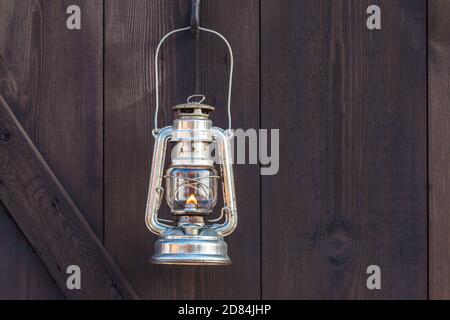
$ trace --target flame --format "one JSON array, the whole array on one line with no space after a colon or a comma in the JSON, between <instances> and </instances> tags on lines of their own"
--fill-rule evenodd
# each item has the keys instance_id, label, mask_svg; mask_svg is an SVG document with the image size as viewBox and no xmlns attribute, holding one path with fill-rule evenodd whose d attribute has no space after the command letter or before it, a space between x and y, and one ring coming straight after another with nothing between
<instances>
[{"instance_id":1,"label":"flame","mask_svg":"<svg viewBox=\"0 0 450 320\"><path fill-rule=\"evenodd\" d=\"M188 199L187 198L186 204L192 204L196 206L198 205L198 202L194 194L191 194Z\"/></svg>"}]
</instances>

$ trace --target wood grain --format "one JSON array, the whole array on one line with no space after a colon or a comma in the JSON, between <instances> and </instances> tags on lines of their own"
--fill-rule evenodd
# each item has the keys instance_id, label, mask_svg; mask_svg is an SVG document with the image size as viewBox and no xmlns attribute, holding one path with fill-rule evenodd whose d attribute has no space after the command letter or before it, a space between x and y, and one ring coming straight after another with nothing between
<instances>
[{"instance_id":1,"label":"wood grain","mask_svg":"<svg viewBox=\"0 0 450 320\"><path fill-rule=\"evenodd\" d=\"M102 32L103 0L82 0L76 2L82 9L82 30L69 31L66 27L66 8L74 2L67 0L0 0L0 91L36 145L65 187L70 193L97 234L102 237L103 216L102 199ZM10 278L0 284L0 298L60 298L61 294L44 270L41 263L7 215L0 214L0 234L1 252L0 275Z\"/></svg>"},{"instance_id":2,"label":"wood grain","mask_svg":"<svg viewBox=\"0 0 450 320\"><path fill-rule=\"evenodd\" d=\"M24 168L26 160L12 163L4 152L0 153L0 173L7 182L0 186L0 223L0 299L55 299L65 297L40 261L40 255L61 286L66 277L63 266L69 256L80 257L95 234L75 231L73 238L32 228L28 219L19 221L32 242L36 243L36 253L8 211L22 219L33 210L20 197L27 195L54 229L86 230L78 215L81 211L100 240L104 237L106 248L143 299L308 299L424 299L427 295L427 187L426 4L429 12L429 100L428 121L429 132L429 294L431 299L450 299L448 191L450 172L448 162L450 42L448 27L450 5L447 0L305 0L301 1L247 0L202 1L201 25L218 30L228 38L235 52L236 66L233 105L234 128L266 128L280 128L280 174L262 178L262 196L258 166L235 165L240 219L237 231L227 239L233 267L181 268L150 265L155 237L146 230L143 218L153 144L152 130L154 106L153 58L157 42L167 31L190 24L190 1L138 0L77 0L82 10L82 31L69 31L65 28L66 8L74 2L67 0L0 0L0 94L10 107L77 207L64 196L55 209L53 195L62 191L55 178L46 179L41 160L33 162L38 171L18 170L13 176L9 166ZM184 101L192 93L205 93L208 103L217 107L212 119L216 125L226 127L225 109L228 56L225 46L216 38L202 34L194 42L188 33L170 39L161 52L162 105L160 125L169 125L172 120L171 106ZM82 260L91 280L101 282L91 293L63 293L71 298L136 297L125 284L129 297L111 287L110 274L99 271L100 277L94 276L101 259L87 254ZM382 8L382 31L369 31L365 28L367 6L376 3ZM366 267L374 263L382 269L382 291L369 291L366 287ZM10 142L0 144L0 148L21 158L31 142L13 137ZM48 221L44 212L78 212L74 221L58 218ZM103 71L105 78L105 120L103 124ZM19 182L27 188L4 189ZM7 149L19 140L21 148ZM63 254L46 255L50 249ZM48 192L47 181L54 183Z\"/></svg>"},{"instance_id":3,"label":"wood grain","mask_svg":"<svg viewBox=\"0 0 450 320\"><path fill-rule=\"evenodd\" d=\"M2 257L0 260L0 299L58 299L64 297L53 281L41 261L20 231L12 218L0 202L0 254ZM4 95L8 100L17 102L19 99L17 92L17 83L15 78L0 54L0 95Z\"/></svg>"},{"instance_id":4,"label":"wood grain","mask_svg":"<svg viewBox=\"0 0 450 320\"><path fill-rule=\"evenodd\" d=\"M369 32L366 27L366 8L374 2L362 0L343 1L276 1L262 0L262 33L262 127L281 128L280 156L280 173L262 178L263 299L425 299L427 295L427 252L426 61L426 0L376 0L382 11L382 30ZM382 289L369 291L366 286L366 268L374 263L382 269Z\"/></svg>"},{"instance_id":5,"label":"wood grain","mask_svg":"<svg viewBox=\"0 0 450 320\"><path fill-rule=\"evenodd\" d=\"M450 128L450 45L450 30L447 25L450 20L450 2L442 0L429 1L428 9L429 15L429 39L428 43L429 53L428 63L429 109L429 260L430 299L450 299L450 248L449 244L450 224L449 212L450 204L450 158L450 142L449 138Z\"/></svg>"},{"instance_id":6,"label":"wood grain","mask_svg":"<svg viewBox=\"0 0 450 320\"><path fill-rule=\"evenodd\" d=\"M163 35L173 29L189 25L190 1L149 1L135 0L131 1L114 0L106 2L105 111L105 236L106 246L143 299L256 299L260 297L259 166L235 166L240 222L237 231L227 239L230 254L235 264L229 267L172 267L150 265L150 259L156 239L144 226L144 215L153 144L152 130L154 110L154 74L153 61L157 43ZM226 126L226 101L229 59L225 45L218 39L203 33L194 41L187 32L169 40L163 48L161 58L162 107L160 125L170 125L173 119L170 107L185 101L188 96L194 93L204 93L207 97L207 102L217 108L212 118L215 124L222 127ZM236 62L235 83L233 93L233 104L234 128L259 128L259 55L258 0L243 1L203 1L201 24L223 33L229 40L234 50Z\"/></svg>"},{"instance_id":7,"label":"wood grain","mask_svg":"<svg viewBox=\"0 0 450 320\"><path fill-rule=\"evenodd\" d=\"M37 253L61 290L66 297L72 299L137 299L136 295L103 247L101 243L60 183L54 175L15 117L4 99L0 95L0 199L19 226ZM76 265L81 268L82 290L68 290L66 282L68 277L66 270L69 265Z\"/></svg>"}]
</instances>

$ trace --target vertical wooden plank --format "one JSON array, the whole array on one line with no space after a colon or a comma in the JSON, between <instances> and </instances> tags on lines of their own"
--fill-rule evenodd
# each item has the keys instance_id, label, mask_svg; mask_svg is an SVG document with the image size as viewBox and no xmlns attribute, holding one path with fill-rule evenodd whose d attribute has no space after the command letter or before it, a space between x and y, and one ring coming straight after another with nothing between
<instances>
[{"instance_id":1,"label":"vertical wooden plank","mask_svg":"<svg viewBox=\"0 0 450 320\"><path fill-rule=\"evenodd\" d=\"M227 239L234 264L229 267L175 267L150 265L150 259L156 237L147 230L144 223L144 215L153 144L152 130L154 110L154 72L153 61L157 43L163 35L173 29L190 25L190 1L138 0L129 1L114 0L106 2L105 113L105 242L108 250L143 299L256 299L260 297L259 197L259 167L243 166L237 168L236 181L240 214L240 223L236 232ZM190 32L169 39L163 49L161 59L162 110L160 125L170 125L173 119L170 107L183 102L192 93L204 93L208 98L207 102L218 108L212 117L215 124L224 127L226 123L226 100L229 60L226 48L217 38L201 33L197 40L192 40ZM204 1L202 5L201 24L219 31L229 39L235 53L236 67L233 103L234 128L259 128L259 89L258 0L241 2L236 0L231 1Z\"/></svg>"},{"instance_id":2,"label":"vertical wooden plank","mask_svg":"<svg viewBox=\"0 0 450 320\"><path fill-rule=\"evenodd\" d=\"M427 297L427 265L426 68L426 0L281 1L262 0L262 127L281 128L280 171L277 176L262 178L263 298L316 299L402 299L423 299ZM366 28L366 8L373 4L380 5L382 12L382 30L370 31ZM366 286L366 268L370 265L380 265L382 289L369 291Z\"/></svg>"},{"instance_id":3,"label":"vertical wooden plank","mask_svg":"<svg viewBox=\"0 0 450 320\"><path fill-rule=\"evenodd\" d=\"M449 195L450 185L450 163L449 159L450 149L449 137L450 127L450 97L449 93L450 83L450 31L449 27L450 15L450 2L442 0L429 1L428 19L429 23L429 57L428 61L429 71L429 154L429 257L429 286L431 299L450 299L450 275L449 271L450 257L450 249L448 238L450 231L450 222L449 215L450 199Z\"/></svg>"},{"instance_id":4,"label":"vertical wooden plank","mask_svg":"<svg viewBox=\"0 0 450 320\"><path fill-rule=\"evenodd\" d=\"M86 217L98 236L102 237L103 212L102 203L102 29L103 0L81 0L76 2L82 11L82 30L69 31L66 27L66 8L74 2L67 0L30 1L26 0L0 0L0 87L2 93L29 135L60 180ZM18 229L7 215L0 214L0 235L1 253L0 273L4 276L0 284L0 298L61 298L61 294L52 281Z\"/></svg>"}]
</instances>

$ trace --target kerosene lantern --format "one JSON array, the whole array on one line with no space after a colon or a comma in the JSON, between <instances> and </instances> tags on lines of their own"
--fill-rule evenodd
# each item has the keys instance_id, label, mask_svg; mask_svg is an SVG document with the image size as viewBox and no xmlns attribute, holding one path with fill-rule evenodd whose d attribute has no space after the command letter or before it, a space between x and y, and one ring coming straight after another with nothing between
<instances>
[{"instance_id":1,"label":"kerosene lantern","mask_svg":"<svg viewBox=\"0 0 450 320\"><path fill-rule=\"evenodd\" d=\"M155 127L153 133L155 140L146 212L146 223L149 230L159 236L155 246L155 253L150 261L156 264L200 265L223 265L231 263L224 237L232 233L237 225L237 210L232 165L231 141L232 137L230 108L233 68L233 54L228 41L218 32L201 27L197 29L214 34L224 40L230 52L230 74L228 96L228 106L229 128L225 130L213 126L209 117L214 108L202 102L206 99L201 95L190 96L186 103L173 107L175 118L171 126L158 129L157 123L159 106L158 77L158 56L162 44L171 34L192 29L187 27L172 31L163 37L157 47L155 58L156 102ZM159 219L158 212L164 197L174 217L173 221ZM216 205L220 186L222 186L224 205L218 218L212 219L213 212ZM165 155L169 145L171 149L171 163L165 172ZM211 154L212 145L218 153L219 161L215 162Z\"/></svg>"}]
</instances>

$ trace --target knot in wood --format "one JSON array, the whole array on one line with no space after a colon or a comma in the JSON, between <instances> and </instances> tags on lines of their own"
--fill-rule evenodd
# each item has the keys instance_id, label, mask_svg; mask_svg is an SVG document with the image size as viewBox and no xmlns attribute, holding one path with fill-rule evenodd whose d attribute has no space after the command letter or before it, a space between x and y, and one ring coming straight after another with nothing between
<instances>
[{"instance_id":1,"label":"knot in wood","mask_svg":"<svg viewBox=\"0 0 450 320\"><path fill-rule=\"evenodd\" d=\"M2 127L0 127L0 143L5 143L9 141L11 136L10 132L6 129Z\"/></svg>"}]
</instances>

